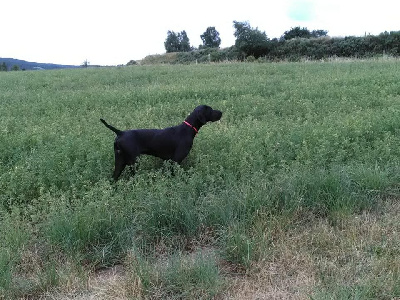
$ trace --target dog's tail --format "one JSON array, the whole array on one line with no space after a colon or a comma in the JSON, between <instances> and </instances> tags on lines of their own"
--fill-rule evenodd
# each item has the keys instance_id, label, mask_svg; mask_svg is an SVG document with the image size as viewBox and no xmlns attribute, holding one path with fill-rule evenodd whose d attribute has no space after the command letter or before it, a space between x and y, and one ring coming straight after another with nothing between
<instances>
[{"instance_id":1,"label":"dog's tail","mask_svg":"<svg viewBox=\"0 0 400 300\"><path fill-rule=\"evenodd\" d=\"M117 136L118 136L122 135L123 131L119 130L112 126L107 123L104 119L100 119L101 122L108 128L117 134Z\"/></svg>"}]
</instances>

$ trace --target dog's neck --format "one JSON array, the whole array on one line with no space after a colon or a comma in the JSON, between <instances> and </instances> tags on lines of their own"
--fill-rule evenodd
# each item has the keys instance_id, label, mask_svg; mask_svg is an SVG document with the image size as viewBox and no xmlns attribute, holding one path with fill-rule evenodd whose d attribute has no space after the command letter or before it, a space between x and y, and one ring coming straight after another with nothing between
<instances>
[{"instance_id":1,"label":"dog's neck","mask_svg":"<svg viewBox=\"0 0 400 300\"><path fill-rule=\"evenodd\" d=\"M185 120L183 123L188 126L192 128L195 132L196 135L198 133L198 129L191 124L187 121Z\"/></svg>"},{"instance_id":2,"label":"dog's neck","mask_svg":"<svg viewBox=\"0 0 400 300\"><path fill-rule=\"evenodd\" d=\"M182 122L184 123L182 124L184 124L189 127L192 128L195 136L199 133L199 128L197 128L190 123L186 120Z\"/></svg>"},{"instance_id":3,"label":"dog's neck","mask_svg":"<svg viewBox=\"0 0 400 300\"><path fill-rule=\"evenodd\" d=\"M204 124L198 120L198 118L192 115L190 115L185 119L184 124L187 126L192 128L196 135L198 133L200 129Z\"/></svg>"}]
</instances>

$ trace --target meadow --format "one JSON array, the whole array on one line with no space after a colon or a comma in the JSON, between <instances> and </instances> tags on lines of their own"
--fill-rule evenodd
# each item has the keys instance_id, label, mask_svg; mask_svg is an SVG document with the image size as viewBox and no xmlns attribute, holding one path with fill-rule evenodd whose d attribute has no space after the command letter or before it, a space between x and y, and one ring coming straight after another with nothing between
<instances>
[{"instance_id":1,"label":"meadow","mask_svg":"<svg viewBox=\"0 0 400 300\"><path fill-rule=\"evenodd\" d=\"M400 296L400 203L400 60L383 60L282 63L247 63L141 66L109 68L0 73L0 299L337 299L392 299ZM161 128L178 124L199 104L206 104L224 112L221 120L202 127L188 156L181 166L143 155L137 164L135 177L126 170L118 182L112 182L114 134L100 123L100 117L119 129L142 128Z\"/></svg>"}]
</instances>

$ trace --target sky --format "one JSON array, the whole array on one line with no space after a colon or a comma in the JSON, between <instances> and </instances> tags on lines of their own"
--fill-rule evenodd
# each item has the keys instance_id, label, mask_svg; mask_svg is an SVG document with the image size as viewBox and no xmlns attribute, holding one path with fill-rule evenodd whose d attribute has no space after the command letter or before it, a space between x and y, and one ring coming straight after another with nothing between
<instances>
[{"instance_id":1,"label":"sky","mask_svg":"<svg viewBox=\"0 0 400 300\"><path fill-rule=\"evenodd\" d=\"M148 55L165 53L164 43L169 30L177 32L186 31L192 46L197 47L202 44L200 36L209 27L216 27L222 41L221 47L229 47L235 44L233 21L249 22L250 26L265 32L269 38L278 38L286 31L297 26L306 27L310 30L326 29L329 36L363 36L367 34L378 34L385 31L400 31L400 0L392 0L258 0L236 1L200 0L196 1L184 0L107 0L6 0L1 4L0 31L0 57L21 59L35 62L80 65L86 60L92 65L114 65L125 64L132 60L139 60Z\"/></svg>"}]
</instances>

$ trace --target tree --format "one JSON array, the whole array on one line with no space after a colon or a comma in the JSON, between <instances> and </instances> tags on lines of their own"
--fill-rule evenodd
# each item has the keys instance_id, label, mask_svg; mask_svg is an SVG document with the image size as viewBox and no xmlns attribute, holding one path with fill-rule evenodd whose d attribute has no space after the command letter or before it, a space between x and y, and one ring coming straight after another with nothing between
<instances>
[{"instance_id":1,"label":"tree","mask_svg":"<svg viewBox=\"0 0 400 300\"><path fill-rule=\"evenodd\" d=\"M165 48L167 53L174 52L189 52L191 49L189 39L186 33L186 31L183 31L179 33L175 33L174 31L168 31L166 40L164 43Z\"/></svg>"},{"instance_id":2,"label":"tree","mask_svg":"<svg viewBox=\"0 0 400 300\"><path fill-rule=\"evenodd\" d=\"M19 71L20 69L21 68L17 65L13 65L11 69L11 71Z\"/></svg>"},{"instance_id":3,"label":"tree","mask_svg":"<svg viewBox=\"0 0 400 300\"><path fill-rule=\"evenodd\" d=\"M328 31L326 30L313 30L311 33L312 37L318 38L319 37L324 37L328 35Z\"/></svg>"},{"instance_id":4,"label":"tree","mask_svg":"<svg viewBox=\"0 0 400 300\"><path fill-rule=\"evenodd\" d=\"M138 63L138 62L134 60L130 60L127 64L127 66L131 66L139 64Z\"/></svg>"},{"instance_id":5,"label":"tree","mask_svg":"<svg viewBox=\"0 0 400 300\"><path fill-rule=\"evenodd\" d=\"M284 40L288 40L296 38L310 38L311 36L311 32L306 28L305 27L301 28L298 26L293 28L292 28L289 30L284 32L282 39Z\"/></svg>"},{"instance_id":6,"label":"tree","mask_svg":"<svg viewBox=\"0 0 400 300\"><path fill-rule=\"evenodd\" d=\"M241 22L233 21L235 30L234 36L236 37L235 45L242 53L246 57L251 55L257 58L267 54L269 49L269 40L265 32L261 32L258 28L253 29L248 22Z\"/></svg>"},{"instance_id":7,"label":"tree","mask_svg":"<svg viewBox=\"0 0 400 300\"><path fill-rule=\"evenodd\" d=\"M179 50L179 42L178 35L173 31L168 31L166 40L164 43L165 48L167 53L174 52L178 52Z\"/></svg>"},{"instance_id":8,"label":"tree","mask_svg":"<svg viewBox=\"0 0 400 300\"><path fill-rule=\"evenodd\" d=\"M89 68L88 67L90 63L87 59L82 63L81 67L85 68Z\"/></svg>"},{"instance_id":9,"label":"tree","mask_svg":"<svg viewBox=\"0 0 400 300\"><path fill-rule=\"evenodd\" d=\"M188 52L192 50L190 44L189 39L186 33L186 31L182 31L182 32L178 34L178 38L180 42L180 52Z\"/></svg>"},{"instance_id":10,"label":"tree","mask_svg":"<svg viewBox=\"0 0 400 300\"><path fill-rule=\"evenodd\" d=\"M0 66L0 71L8 71L8 70L7 66L5 62L3 62Z\"/></svg>"},{"instance_id":11,"label":"tree","mask_svg":"<svg viewBox=\"0 0 400 300\"><path fill-rule=\"evenodd\" d=\"M327 36L328 31L322 30L316 30L310 31L305 27L301 28L298 26L286 31L285 31L282 37L283 40L288 40L296 38L316 38L320 37Z\"/></svg>"},{"instance_id":12,"label":"tree","mask_svg":"<svg viewBox=\"0 0 400 300\"><path fill-rule=\"evenodd\" d=\"M208 27L206 31L200 36L203 42L202 48L219 48L219 47L221 43L221 39L219 36L219 32L214 28L216 27Z\"/></svg>"}]
</instances>

